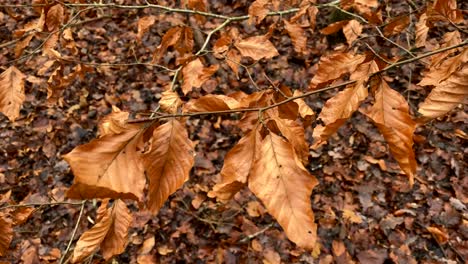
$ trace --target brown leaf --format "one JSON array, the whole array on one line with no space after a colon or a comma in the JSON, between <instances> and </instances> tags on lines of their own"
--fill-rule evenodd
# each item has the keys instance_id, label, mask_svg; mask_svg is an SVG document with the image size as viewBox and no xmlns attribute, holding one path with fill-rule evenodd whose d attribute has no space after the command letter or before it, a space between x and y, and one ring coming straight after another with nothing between
<instances>
[{"instance_id":1,"label":"brown leaf","mask_svg":"<svg viewBox=\"0 0 468 264\"><path fill-rule=\"evenodd\" d=\"M24 88L24 80L26 76L14 66L11 66L0 75L0 111L8 117L10 121L14 121L19 115L20 109L25 99Z\"/></svg>"},{"instance_id":2,"label":"brown leaf","mask_svg":"<svg viewBox=\"0 0 468 264\"><path fill-rule=\"evenodd\" d=\"M426 41L429 29L430 28L426 25L427 21L427 15L425 11L419 18L419 19L415 26L415 35L416 39L415 44L416 47L422 47L426 45Z\"/></svg>"},{"instance_id":3,"label":"brown leaf","mask_svg":"<svg viewBox=\"0 0 468 264\"><path fill-rule=\"evenodd\" d=\"M341 241L334 240L332 243L332 247L333 253L335 256L335 260L337 264L351 264L355 263L352 259L347 250L346 249L345 244Z\"/></svg>"},{"instance_id":4,"label":"brown leaf","mask_svg":"<svg viewBox=\"0 0 468 264\"><path fill-rule=\"evenodd\" d=\"M443 48L456 45L461 43L461 36L459 31L452 31L454 32L449 32L445 33L442 39L442 43L439 48ZM431 56L431 63L429 69L434 68L440 66L440 62L442 62L448 58L452 54L458 50L456 49L451 49L444 52Z\"/></svg>"},{"instance_id":5,"label":"brown leaf","mask_svg":"<svg viewBox=\"0 0 468 264\"><path fill-rule=\"evenodd\" d=\"M309 148L307 143L305 140L305 132L303 127L294 120L283 119L275 116L274 120L277 126L281 133L292 145L297 155L303 164L308 164Z\"/></svg>"},{"instance_id":6,"label":"brown leaf","mask_svg":"<svg viewBox=\"0 0 468 264\"><path fill-rule=\"evenodd\" d=\"M178 109L182 104L183 103L176 92L169 90L162 92L161 97L159 104L162 110L168 112L166 113L176 114Z\"/></svg>"},{"instance_id":7,"label":"brown leaf","mask_svg":"<svg viewBox=\"0 0 468 264\"><path fill-rule=\"evenodd\" d=\"M343 28L349 21L350 20L344 20L336 22L335 22L320 30L320 34L321 33L325 35L328 35L333 34L337 32Z\"/></svg>"},{"instance_id":8,"label":"brown leaf","mask_svg":"<svg viewBox=\"0 0 468 264\"><path fill-rule=\"evenodd\" d=\"M316 149L321 145L343 125L360 106L361 102L367 98L368 92L362 81L361 81L353 85L350 85L344 90L335 95L326 102L318 118L324 122L325 126L317 125L314 129L313 133L314 143L312 148Z\"/></svg>"},{"instance_id":9,"label":"brown leaf","mask_svg":"<svg viewBox=\"0 0 468 264\"><path fill-rule=\"evenodd\" d=\"M264 203L269 213L274 216L285 232L289 239L304 249L312 250L315 244L317 227L314 221L314 217L311 207L310 197L312 189L316 186L318 182L314 176L310 175L299 160L292 145L275 134L268 134L261 143L259 156L254 165L252 173L249 177L248 184L253 193Z\"/></svg>"},{"instance_id":10,"label":"brown leaf","mask_svg":"<svg viewBox=\"0 0 468 264\"><path fill-rule=\"evenodd\" d=\"M127 123L129 117L129 113L125 111L121 111L118 107L112 105L112 112L106 116L100 121L98 125L99 137L102 137L106 135L114 135L123 133L131 129L138 129L141 127L138 125L133 125Z\"/></svg>"},{"instance_id":11,"label":"brown leaf","mask_svg":"<svg viewBox=\"0 0 468 264\"><path fill-rule=\"evenodd\" d=\"M423 79L417 84L420 85L425 86L429 85L438 86L444 81L461 68L463 64L465 64L468 60L468 48L464 48L462 52L455 56L442 60L440 65L436 65L430 68L428 72L424 74Z\"/></svg>"},{"instance_id":12,"label":"brown leaf","mask_svg":"<svg viewBox=\"0 0 468 264\"><path fill-rule=\"evenodd\" d=\"M254 164L255 158L258 154L260 141L261 141L258 129L253 129L240 139L238 143L226 154L223 167L220 173L222 180L213 187L213 191L209 191L208 197L215 197L221 201L226 201L230 199L243 187L244 187L251 172Z\"/></svg>"},{"instance_id":13,"label":"brown leaf","mask_svg":"<svg viewBox=\"0 0 468 264\"><path fill-rule=\"evenodd\" d=\"M241 40L235 44L236 48L240 51L241 55L244 56L250 57L255 60L259 60L264 58L269 59L279 55L278 52L274 46L268 39L263 36L254 36L246 39Z\"/></svg>"},{"instance_id":14,"label":"brown leaf","mask_svg":"<svg viewBox=\"0 0 468 264\"><path fill-rule=\"evenodd\" d=\"M267 0L255 0L250 6L248 10L249 18L249 24L255 24L257 25L261 23L268 13L269 11L267 7L265 6L271 1Z\"/></svg>"},{"instance_id":15,"label":"brown leaf","mask_svg":"<svg viewBox=\"0 0 468 264\"><path fill-rule=\"evenodd\" d=\"M329 55L322 56L319 62L318 67L316 74L311 81L309 89L315 89L319 84L326 83L330 81L338 78L345 74L354 72L359 65L365 60L365 55L354 55L350 53L336 52Z\"/></svg>"},{"instance_id":16,"label":"brown leaf","mask_svg":"<svg viewBox=\"0 0 468 264\"><path fill-rule=\"evenodd\" d=\"M307 119L311 118L315 116L315 112L305 103L304 99L300 98L293 101L297 104L298 104L299 110L298 108L298 112L303 119ZM302 92L298 90L295 90L293 94L293 96L297 96L302 95Z\"/></svg>"},{"instance_id":17,"label":"brown leaf","mask_svg":"<svg viewBox=\"0 0 468 264\"><path fill-rule=\"evenodd\" d=\"M403 15L395 18L389 23L384 27L384 34L385 36L389 36L396 35L400 33L405 29L406 29L410 22L410 19L408 15Z\"/></svg>"},{"instance_id":18,"label":"brown leaf","mask_svg":"<svg viewBox=\"0 0 468 264\"><path fill-rule=\"evenodd\" d=\"M432 234L439 244L444 244L448 242L449 236L447 233L448 232L440 229L441 228L433 227L426 227L427 230Z\"/></svg>"},{"instance_id":19,"label":"brown leaf","mask_svg":"<svg viewBox=\"0 0 468 264\"><path fill-rule=\"evenodd\" d=\"M307 10L309 18L310 24L311 29L314 30L316 25L316 17L319 11L317 7L313 5L311 5Z\"/></svg>"},{"instance_id":20,"label":"brown leaf","mask_svg":"<svg viewBox=\"0 0 468 264\"><path fill-rule=\"evenodd\" d=\"M137 25L138 23L137 39L140 43L143 37L143 36L156 21L156 17L151 15L152 16L146 16L144 17L139 19Z\"/></svg>"},{"instance_id":21,"label":"brown leaf","mask_svg":"<svg viewBox=\"0 0 468 264\"><path fill-rule=\"evenodd\" d=\"M6 215L1 212L0 213L0 256L5 256L13 237L13 232L12 225L10 220L6 218Z\"/></svg>"},{"instance_id":22,"label":"brown leaf","mask_svg":"<svg viewBox=\"0 0 468 264\"><path fill-rule=\"evenodd\" d=\"M348 45L350 45L351 46L354 41L361 35L362 31L362 25L356 20L350 20L343 28L343 32L346 38Z\"/></svg>"},{"instance_id":23,"label":"brown leaf","mask_svg":"<svg viewBox=\"0 0 468 264\"><path fill-rule=\"evenodd\" d=\"M25 48L28 46L32 39L34 35L33 34L29 34L29 35L25 37L16 43L15 50L14 49L15 57L15 58L19 58L22 54Z\"/></svg>"},{"instance_id":24,"label":"brown leaf","mask_svg":"<svg viewBox=\"0 0 468 264\"><path fill-rule=\"evenodd\" d=\"M180 57L184 57L184 55L192 52L194 45L193 33L191 27L182 26L180 27L174 27L168 30L161 40L161 44L155 51L153 55L153 63L158 62L160 58L164 56L166 52L169 47L173 47L180 53Z\"/></svg>"},{"instance_id":25,"label":"brown leaf","mask_svg":"<svg viewBox=\"0 0 468 264\"><path fill-rule=\"evenodd\" d=\"M218 69L219 65L212 65L208 67L204 67L204 66L199 58L197 58L186 65L182 70L183 75L183 79L182 90L185 95L193 89L194 87L197 88L201 87L203 83L207 81Z\"/></svg>"},{"instance_id":26,"label":"brown leaf","mask_svg":"<svg viewBox=\"0 0 468 264\"><path fill-rule=\"evenodd\" d=\"M413 150L412 151L413 141L413 135L416 125L409 114L408 104L401 94L390 88L384 79L380 79L375 95L375 102L371 108L364 112L376 125L379 130L382 134L389 145L390 151L399 164L401 168L409 178L410 185L413 185L417 166Z\"/></svg>"},{"instance_id":27,"label":"brown leaf","mask_svg":"<svg viewBox=\"0 0 468 264\"><path fill-rule=\"evenodd\" d=\"M302 54L306 54L307 52L307 39L305 31L304 31L300 25L295 23L291 23L286 20L284 20L285 28L288 34L291 38L294 48L295 51Z\"/></svg>"},{"instance_id":28,"label":"brown leaf","mask_svg":"<svg viewBox=\"0 0 468 264\"><path fill-rule=\"evenodd\" d=\"M123 253L127 242L128 231L132 220L132 215L122 200L115 200L113 206L107 209L108 200L104 200L98 210L97 223L90 229L82 234L75 247L72 259L72 263L80 262L100 248L104 259L109 260L112 256Z\"/></svg>"},{"instance_id":29,"label":"brown leaf","mask_svg":"<svg viewBox=\"0 0 468 264\"><path fill-rule=\"evenodd\" d=\"M48 10L45 23L49 32L53 32L57 30L62 26L64 19L64 10L62 5L61 4L57 4L53 6Z\"/></svg>"},{"instance_id":30,"label":"brown leaf","mask_svg":"<svg viewBox=\"0 0 468 264\"><path fill-rule=\"evenodd\" d=\"M458 105L463 103L467 103L468 93L468 64L465 64L463 68L455 72L447 79L434 88L419 107L418 112L422 114L425 121L445 115L447 113Z\"/></svg>"},{"instance_id":31,"label":"brown leaf","mask_svg":"<svg viewBox=\"0 0 468 264\"><path fill-rule=\"evenodd\" d=\"M218 95L208 94L197 99L193 99L188 102L185 106L186 112L199 112L218 111L236 109L240 107L239 101L229 96L223 95Z\"/></svg>"},{"instance_id":32,"label":"brown leaf","mask_svg":"<svg viewBox=\"0 0 468 264\"><path fill-rule=\"evenodd\" d=\"M156 128L153 132L153 136L151 139L151 146L149 150L143 154L143 160L149 181L147 206L152 213L156 214L170 195L180 188L189 177L189 173L194 163L194 149L193 144L188 137L187 131L179 121L172 119L170 121Z\"/></svg>"},{"instance_id":33,"label":"brown leaf","mask_svg":"<svg viewBox=\"0 0 468 264\"><path fill-rule=\"evenodd\" d=\"M229 50L230 46L232 43L232 37L228 34L223 34L215 43L213 46L214 56L220 59L222 59L225 53Z\"/></svg>"},{"instance_id":34,"label":"brown leaf","mask_svg":"<svg viewBox=\"0 0 468 264\"><path fill-rule=\"evenodd\" d=\"M48 38L44 43L42 47L43 53L43 55L45 55L49 57L50 58L61 58L61 54L57 51L54 49L57 44L59 36L59 32L55 32L55 33L50 34Z\"/></svg>"},{"instance_id":35,"label":"brown leaf","mask_svg":"<svg viewBox=\"0 0 468 264\"><path fill-rule=\"evenodd\" d=\"M235 49L230 49L227 53L226 58L226 62L228 65L233 71L238 79L239 79L239 70L241 58L241 56L237 50Z\"/></svg>"},{"instance_id":36,"label":"brown leaf","mask_svg":"<svg viewBox=\"0 0 468 264\"><path fill-rule=\"evenodd\" d=\"M436 0L434 3L432 8L434 12L429 12L432 13L436 13L430 15L441 16L445 19L441 19L443 20L448 20L454 23L460 23L464 22L464 19L461 10L457 10L457 1L455 0Z\"/></svg>"},{"instance_id":37,"label":"brown leaf","mask_svg":"<svg viewBox=\"0 0 468 264\"><path fill-rule=\"evenodd\" d=\"M137 149L140 144L142 139L141 135L143 130L134 125L122 125L119 120L129 113L114 113L110 116L114 118L104 119L102 125L100 125L100 131L103 135L99 138L95 139L88 143L75 148L63 157L70 165L75 177L73 184L67 193L68 198L81 199L106 198L127 198L142 201L143 195L143 189L146 181L140 155Z\"/></svg>"}]
</instances>

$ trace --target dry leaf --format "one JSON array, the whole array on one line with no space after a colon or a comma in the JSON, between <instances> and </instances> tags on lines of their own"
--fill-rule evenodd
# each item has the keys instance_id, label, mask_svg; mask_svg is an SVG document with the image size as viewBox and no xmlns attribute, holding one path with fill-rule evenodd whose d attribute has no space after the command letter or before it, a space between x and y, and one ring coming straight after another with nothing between
<instances>
[{"instance_id":1,"label":"dry leaf","mask_svg":"<svg viewBox=\"0 0 468 264\"><path fill-rule=\"evenodd\" d=\"M430 28L426 25L427 19L427 15L425 11L419 18L419 19L415 26L415 34L416 38L415 45L417 47L422 47L426 45L426 41L429 29Z\"/></svg>"},{"instance_id":2,"label":"dry leaf","mask_svg":"<svg viewBox=\"0 0 468 264\"><path fill-rule=\"evenodd\" d=\"M412 151L413 141L413 136L416 125L409 114L409 108L407 103L402 95L389 87L385 80L381 79L377 85L377 90L375 93L375 102L371 108L364 112L375 124L389 145L390 151L399 164L401 168L409 178L410 185L413 185L417 166L413 150Z\"/></svg>"},{"instance_id":3,"label":"dry leaf","mask_svg":"<svg viewBox=\"0 0 468 264\"><path fill-rule=\"evenodd\" d=\"M320 33L325 34L323 35L328 35L333 34L337 32L343 28L349 21L350 20L344 20L336 22L330 24L326 27L321 30L320 29Z\"/></svg>"},{"instance_id":4,"label":"dry leaf","mask_svg":"<svg viewBox=\"0 0 468 264\"><path fill-rule=\"evenodd\" d=\"M197 58L186 65L182 70L183 75L183 79L182 90L185 95L193 89L194 87L197 88L201 87L203 83L207 81L218 69L219 65L212 65L208 67L204 67L204 66L199 58Z\"/></svg>"},{"instance_id":5,"label":"dry leaf","mask_svg":"<svg viewBox=\"0 0 468 264\"><path fill-rule=\"evenodd\" d=\"M318 118L324 122L325 126L317 125L314 129L313 133L314 143L312 148L316 149L328 140L328 138L336 132L351 116L359 107L362 101L366 99L368 94L367 88L363 84L361 80L355 84L351 85L328 100L325 104Z\"/></svg>"},{"instance_id":6,"label":"dry leaf","mask_svg":"<svg viewBox=\"0 0 468 264\"><path fill-rule=\"evenodd\" d=\"M82 234L75 247L72 259L72 263L80 262L100 248L104 259L108 260L113 256L122 253L125 249L127 241L128 232L132 219L130 212L122 200L115 200L113 206L107 209L108 200L104 200L98 211L97 223L90 229Z\"/></svg>"},{"instance_id":7,"label":"dry leaf","mask_svg":"<svg viewBox=\"0 0 468 264\"><path fill-rule=\"evenodd\" d=\"M361 35L362 31L362 25L356 20L350 20L343 28L343 32L346 38L348 45L350 45L351 46L354 41Z\"/></svg>"},{"instance_id":8,"label":"dry leaf","mask_svg":"<svg viewBox=\"0 0 468 264\"><path fill-rule=\"evenodd\" d=\"M254 129L241 138L237 144L226 154L223 167L220 173L222 181L214 186L212 191L209 192L208 197L215 197L221 201L227 201L245 185L253 167L256 155L258 155L260 140L260 135L258 130Z\"/></svg>"},{"instance_id":9,"label":"dry leaf","mask_svg":"<svg viewBox=\"0 0 468 264\"><path fill-rule=\"evenodd\" d=\"M275 134L269 134L262 140L258 158L255 163L248 181L248 186L252 191L265 205L268 211L278 222L284 230L288 238L300 247L309 250L313 250L316 240L316 235L317 227L314 221L314 216L311 207L310 197L312 190L318 183L314 176L310 175L299 160L292 145Z\"/></svg>"},{"instance_id":10,"label":"dry leaf","mask_svg":"<svg viewBox=\"0 0 468 264\"><path fill-rule=\"evenodd\" d=\"M266 9L266 5L271 1L267 0L255 0L250 6L248 10L249 18L249 23L251 24L255 24L257 25L261 23L268 13L269 11L267 7Z\"/></svg>"},{"instance_id":11,"label":"dry leaf","mask_svg":"<svg viewBox=\"0 0 468 264\"><path fill-rule=\"evenodd\" d=\"M255 60L259 60L264 58L269 59L279 55L278 52L274 46L266 37L262 36L253 36L235 43L236 48L240 51L241 55L244 56L250 57Z\"/></svg>"},{"instance_id":12,"label":"dry leaf","mask_svg":"<svg viewBox=\"0 0 468 264\"><path fill-rule=\"evenodd\" d=\"M173 119L155 129L152 136L150 149L143 155L143 160L149 181L147 206L152 213L156 214L170 195L180 188L189 177L189 173L194 163L194 151L193 144L188 137L187 131L179 121Z\"/></svg>"},{"instance_id":13,"label":"dry leaf","mask_svg":"<svg viewBox=\"0 0 468 264\"><path fill-rule=\"evenodd\" d=\"M64 10L62 5L61 4L57 4L53 6L48 10L46 19L45 23L49 32L53 32L57 30L62 26L64 19Z\"/></svg>"},{"instance_id":14,"label":"dry leaf","mask_svg":"<svg viewBox=\"0 0 468 264\"><path fill-rule=\"evenodd\" d=\"M286 20L284 20L285 28L288 34L291 38L294 48L295 51L302 54L307 54L307 39L305 31L302 29L300 25L295 23L291 23Z\"/></svg>"},{"instance_id":15,"label":"dry leaf","mask_svg":"<svg viewBox=\"0 0 468 264\"><path fill-rule=\"evenodd\" d=\"M12 225L10 220L6 218L6 215L1 212L0 213L0 256L2 256L6 255L6 253L12 240L13 236L13 232Z\"/></svg>"},{"instance_id":16,"label":"dry leaf","mask_svg":"<svg viewBox=\"0 0 468 264\"><path fill-rule=\"evenodd\" d=\"M395 35L400 33L407 28L410 22L409 16L407 15L402 15L404 16L399 16L395 18L389 23L384 27L384 35L386 36L390 36Z\"/></svg>"},{"instance_id":17,"label":"dry leaf","mask_svg":"<svg viewBox=\"0 0 468 264\"><path fill-rule=\"evenodd\" d=\"M129 114L124 112L123 114L114 112L109 119L103 119L103 123L100 127L100 131L103 135L99 138L95 139L88 143L75 148L63 157L70 165L75 177L74 182L67 193L68 198L81 199L106 198L126 198L142 201L143 195L143 189L146 181L140 155L137 151L138 144L141 144L141 130L138 126L125 124L120 128L118 117L127 120ZM118 132L116 135L112 132Z\"/></svg>"},{"instance_id":18,"label":"dry leaf","mask_svg":"<svg viewBox=\"0 0 468 264\"><path fill-rule=\"evenodd\" d=\"M178 108L183 104L183 103L176 92L169 90L162 92L161 97L159 104L162 110L168 113L173 114L177 113Z\"/></svg>"},{"instance_id":19,"label":"dry leaf","mask_svg":"<svg viewBox=\"0 0 468 264\"><path fill-rule=\"evenodd\" d=\"M191 100L190 102L185 105L185 110L188 112L199 112L218 111L234 109L239 109L240 105L239 101L229 96L223 95L217 95L209 94L204 96L203 96L198 99Z\"/></svg>"},{"instance_id":20,"label":"dry leaf","mask_svg":"<svg viewBox=\"0 0 468 264\"><path fill-rule=\"evenodd\" d=\"M467 103L468 93L468 64L465 64L463 68L455 72L447 79L434 88L419 107L418 112L423 115L423 120L425 121L445 115L447 113L458 105L463 103Z\"/></svg>"},{"instance_id":21,"label":"dry leaf","mask_svg":"<svg viewBox=\"0 0 468 264\"><path fill-rule=\"evenodd\" d=\"M14 66L11 66L0 75L0 111L8 117L10 121L14 121L19 115L20 109L25 99L24 88L24 80L26 76Z\"/></svg>"},{"instance_id":22,"label":"dry leaf","mask_svg":"<svg viewBox=\"0 0 468 264\"><path fill-rule=\"evenodd\" d=\"M444 244L448 242L449 236L446 231L441 230L440 228L434 227L426 227L427 230L432 234L439 244Z\"/></svg>"},{"instance_id":23,"label":"dry leaf","mask_svg":"<svg viewBox=\"0 0 468 264\"><path fill-rule=\"evenodd\" d=\"M145 16L147 17L140 18L138 21L138 26L137 39L140 43L143 37L143 36L156 21L156 17L154 16Z\"/></svg>"},{"instance_id":24,"label":"dry leaf","mask_svg":"<svg viewBox=\"0 0 468 264\"><path fill-rule=\"evenodd\" d=\"M309 89L314 89L320 84L326 83L330 81L334 80L340 77L345 74L354 72L359 65L365 60L365 55L354 55L350 53L336 52L329 55L322 56L319 62L318 67L316 74L311 81Z\"/></svg>"}]
</instances>

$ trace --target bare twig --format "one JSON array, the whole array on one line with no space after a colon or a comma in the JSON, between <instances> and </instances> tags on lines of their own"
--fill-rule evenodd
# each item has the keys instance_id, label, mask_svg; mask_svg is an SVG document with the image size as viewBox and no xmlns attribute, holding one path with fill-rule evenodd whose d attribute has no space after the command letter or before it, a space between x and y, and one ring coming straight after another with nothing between
<instances>
[{"instance_id":1,"label":"bare twig","mask_svg":"<svg viewBox=\"0 0 468 264\"><path fill-rule=\"evenodd\" d=\"M67 205L74 205L72 206L82 205L82 203L64 202L53 202L51 203L30 203L24 204L8 205L1 207L0 206L0 210L2 210L10 208L27 207L31 207L40 206L40 207L44 206L48 206Z\"/></svg>"},{"instance_id":2,"label":"bare twig","mask_svg":"<svg viewBox=\"0 0 468 264\"><path fill-rule=\"evenodd\" d=\"M70 249L77 231L79 224L83 215L85 205L87 201L88 200L83 200L81 203L81 207L79 215L73 231L69 242L65 251L62 255L60 260L60 264L63 264L66 256L68 253Z\"/></svg>"},{"instance_id":3,"label":"bare twig","mask_svg":"<svg viewBox=\"0 0 468 264\"><path fill-rule=\"evenodd\" d=\"M156 119L160 119L180 117L191 117L205 115L210 115L227 114L249 112L262 112L279 106L298 99L307 97L314 94L334 89L343 87L356 82L357 81L349 81L336 85L326 87L319 89L313 90L303 94L287 98L287 99L277 103L275 103L265 107L250 108L240 109L234 109L217 111L201 112L186 113L172 114L160 114L157 116L153 115L149 118L144 118L129 120L128 123L141 123L154 121ZM427 57L452 49L464 46L468 44L468 40L466 40L459 44L450 46L423 54L416 57L394 63L375 73L371 75L373 76L389 70L395 67L407 64L421 59Z\"/></svg>"},{"instance_id":4,"label":"bare twig","mask_svg":"<svg viewBox=\"0 0 468 264\"><path fill-rule=\"evenodd\" d=\"M385 36L381 30L380 30L378 26L373 27L377 30L380 36L381 37L387 41L391 43L407 53L412 57L416 57L413 53L404 47L395 42L390 39L386 37Z\"/></svg>"},{"instance_id":5,"label":"bare twig","mask_svg":"<svg viewBox=\"0 0 468 264\"><path fill-rule=\"evenodd\" d=\"M261 234L265 232L275 224L273 221L272 223L271 223L262 229L255 233L247 236L243 238L238 242L243 243L244 243L249 241Z\"/></svg>"}]
</instances>

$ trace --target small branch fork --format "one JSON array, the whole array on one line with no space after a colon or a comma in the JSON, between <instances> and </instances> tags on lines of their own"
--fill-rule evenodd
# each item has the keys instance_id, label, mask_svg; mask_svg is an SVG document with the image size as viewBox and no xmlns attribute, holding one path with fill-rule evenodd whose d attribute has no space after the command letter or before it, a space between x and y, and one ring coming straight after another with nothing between
<instances>
[{"instance_id":1,"label":"small branch fork","mask_svg":"<svg viewBox=\"0 0 468 264\"><path fill-rule=\"evenodd\" d=\"M258 112L262 112L279 106L298 99L307 97L317 93L323 92L325 91L343 87L354 83L357 81L347 81L340 84L329 86L323 88L310 91L300 95L290 97L280 102L269 105L269 106L253 108L237 109L223 110L219 111L197 112L191 113L169 114L158 114L156 117L154 113L150 118L144 118L129 120L128 123L135 123L150 122L156 119L160 119L180 117L190 117L206 115L233 114L231 113ZM449 50L457 48L462 47L468 44L468 40L465 40L464 42L454 45L440 49L425 53L421 55L405 60L393 63L373 74L370 77L374 76L387 71L393 68L413 62L436 54Z\"/></svg>"}]
</instances>

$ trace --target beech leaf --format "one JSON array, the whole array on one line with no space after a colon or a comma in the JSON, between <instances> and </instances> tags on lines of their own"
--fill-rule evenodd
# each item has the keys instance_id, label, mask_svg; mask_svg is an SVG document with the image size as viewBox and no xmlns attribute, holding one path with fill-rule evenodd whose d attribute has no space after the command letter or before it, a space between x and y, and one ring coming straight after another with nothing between
<instances>
[{"instance_id":1,"label":"beech leaf","mask_svg":"<svg viewBox=\"0 0 468 264\"><path fill-rule=\"evenodd\" d=\"M350 45L351 46L354 41L361 35L362 31L362 25L356 20L350 20L347 24L343 26L343 32L346 38L348 45Z\"/></svg>"},{"instance_id":2,"label":"beech leaf","mask_svg":"<svg viewBox=\"0 0 468 264\"><path fill-rule=\"evenodd\" d=\"M153 135L151 139L151 147L147 152L143 154L143 160L149 181L148 194L149 198L147 204L150 211L154 214L156 214L170 195L180 188L189 177L189 173L194 163L194 150L193 143L188 137L188 133L181 123L175 119L171 119L170 121L158 127L153 131Z\"/></svg>"},{"instance_id":3,"label":"beech leaf","mask_svg":"<svg viewBox=\"0 0 468 264\"><path fill-rule=\"evenodd\" d=\"M309 89L315 89L320 84L329 82L338 78L345 74L349 73L354 72L359 65L365 60L365 55L354 55L350 53L336 52L335 53L321 57L316 74L311 81Z\"/></svg>"},{"instance_id":4,"label":"beech leaf","mask_svg":"<svg viewBox=\"0 0 468 264\"><path fill-rule=\"evenodd\" d=\"M258 151L260 140L260 135L257 129L253 129L244 136L239 141L226 155L224 159L224 164L220 173L222 179L220 183L216 184L213 188L213 190L208 193L209 197L215 197L219 200L223 201L227 201L230 199L245 185L253 167L256 155L258 155Z\"/></svg>"},{"instance_id":5,"label":"beech leaf","mask_svg":"<svg viewBox=\"0 0 468 264\"><path fill-rule=\"evenodd\" d=\"M299 246L307 250L311 250L315 247L317 226L314 222L314 215L311 208L310 196L313 188L319 183L314 176L310 175L299 160L292 145L277 135L273 134L269 134L261 141L260 151L252 172L248 180L248 186L252 191L264 204L268 211L278 222L284 230L288 238Z\"/></svg>"},{"instance_id":6,"label":"beech leaf","mask_svg":"<svg viewBox=\"0 0 468 264\"><path fill-rule=\"evenodd\" d=\"M422 47L426 45L426 41L429 29L430 28L426 25L427 21L427 15L425 11L419 18L419 19L415 26L415 35L416 39L415 44L416 47Z\"/></svg>"},{"instance_id":7,"label":"beech leaf","mask_svg":"<svg viewBox=\"0 0 468 264\"><path fill-rule=\"evenodd\" d=\"M63 157L70 165L75 177L74 182L67 194L68 198L81 199L104 198L127 198L142 201L143 195L143 189L146 181L140 155L137 151L142 139L141 135L143 130L137 125L122 124L122 119L128 117L128 113L121 112L114 107L114 112L104 119L99 128L102 134L100 138L95 139L88 143L77 147Z\"/></svg>"},{"instance_id":8,"label":"beech leaf","mask_svg":"<svg viewBox=\"0 0 468 264\"><path fill-rule=\"evenodd\" d=\"M196 112L215 111L219 111L232 109L236 109L240 107L239 101L229 96L223 95L217 95L209 94L196 99L192 100L188 103L187 103L185 108L189 112Z\"/></svg>"},{"instance_id":9,"label":"beech leaf","mask_svg":"<svg viewBox=\"0 0 468 264\"><path fill-rule=\"evenodd\" d=\"M185 95L192 90L193 87L197 88L201 87L203 83L207 81L218 69L219 65L212 65L208 67L204 67L204 66L199 58L197 58L189 63L182 69L183 77L183 81L182 90Z\"/></svg>"},{"instance_id":10,"label":"beech leaf","mask_svg":"<svg viewBox=\"0 0 468 264\"><path fill-rule=\"evenodd\" d=\"M58 30L61 26L64 20L64 10L62 5L61 4L57 4L53 6L48 10L45 23L49 32L52 32Z\"/></svg>"},{"instance_id":11,"label":"beech leaf","mask_svg":"<svg viewBox=\"0 0 468 264\"><path fill-rule=\"evenodd\" d=\"M132 219L132 215L122 200L115 200L111 208L107 208L108 200L104 200L98 211L97 223L93 227L82 234L75 247L72 259L72 263L80 262L97 250L101 247L102 254L105 260L109 260L113 256L122 253L125 249L128 233Z\"/></svg>"},{"instance_id":12,"label":"beech leaf","mask_svg":"<svg viewBox=\"0 0 468 264\"><path fill-rule=\"evenodd\" d=\"M413 135L416 125L409 114L409 107L404 97L399 93L389 87L385 80L380 79L375 95L375 101L372 107L364 112L375 124L389 145L390 151L399 164L400 168L405 172L409 179L410 185L413 185L417 166L414 153L412 149L413 143Z\"/></svg>"},{"instance_id":13,"label":"beech leaf","mask_svg":"<svg viewBox=\"0 0 468 264\"><path fill-rule=\"evenodd\" d=\"M343 125L358 108L362 101L367 98L368 92L362 81L352 85L351 85L328 100L325 104L318 118L324 122L325 126L317 125L314 129L313 133L314 143L312 148L316 149L321 145Z\"/></svg>"},{"instance_id":14,"label":"beech leaf","mask_svg":"<svg viewBox=\"0 0 468 264\"><path fill-rule=\"evenodd\" d=\"M19 115L20 109L25 99L24 86L24 80L26 76L14 66L11 66L0 75L0 111L8 117L10 121L14 121Z\"/></svg>"},{"instance_id":15,"label":"beech leaf","mask_svg":"<svg viewBox=\"0 0 468 264\"><path fill-rule=\"evenodd\" d=\"M468 66L466 63L461 70L455 72L447 79L434 88L419 107L418 112L422 114L425 120L439 117L444 115L461 103L467 103L468 93Z\"/></svg>"},{"instance_id":16,"label":"beech leaf","mask_svg":"<svg viewBox=\"0 0 468 264\"><path fill-rule=\"evenodd\" d=\"M297 155L303 164L308 164L309 148L307 143L305 140L305 132L303 127L294 120L284 119L277 117L273 118L273 119L281 133L291 144L294 148Z\"/></svg>"},{"instance_id":17,"label":"beech leaf","mask_svg":"<svg viewBox=\"0 0 468 264\"><path fill-rule=\"evenodd\" d=\"M6 218L6 215L0 212L0 256L5 256L13 237L13 233L12 224L10 220Z\"/></svg>"},{"instance_id":18,"label":"beech leaf","mask_svg":"<svg viewBox=\"0 0 468 264\"><path fill-rule=\"evenodd\" d=\"M269 2L269 0L255 0L250 6L248 10L249 18L249 23L258 25L265 18L269 11L266 7L266 6Z\"/></svg>"},{"instance_id":19,"label":"beech leaf","mask_svg":"<svg viewBox=\"0 0 468 264\"><path fill-rule=\"evenodd\" d=\"M138 21L138 26L137 39L140 43L143 37L143 36L156 21L156 17L154 16L145 16L147 17L140 18Z\"/></svg>"},{"instance_id":20,"label":"beech leaf","mask_svg":"<svg viewBox=\"0 0 468 264\"><path fill-rule=\"evenodd\" d=\"M161 97L159 104L162 110L166 111L167 113L176 114L178 109L182 104L183 103L176 92L169 90L162 92Z\"/></svg>"},{"instance_id":21,"label":"beech leaf","mask_svg":"<svg viewBox=\"0 0 468 264\"><path fill-rule=\"evenodd\" d=\"M286 20L284 20L285 28L288 34L291 38L294 48L295 51L302 54L305 54L307 50L307 39L306 34L304 30L299 24L289 22Z\"/></svg>"},{"instance_id":22,"label":"beech leaf","mask_svg":"<svg viewBox=\"0 0 468 264\"><path fill-rule=\"evenodd\" d=\"M255 60L259 60L264 58L269 59L279 55L278 51L270 41L264 36L253 36L235 43L236 48L240 51L241 55L244 56L250 57Z\"/></svg>"}]
</instances>

